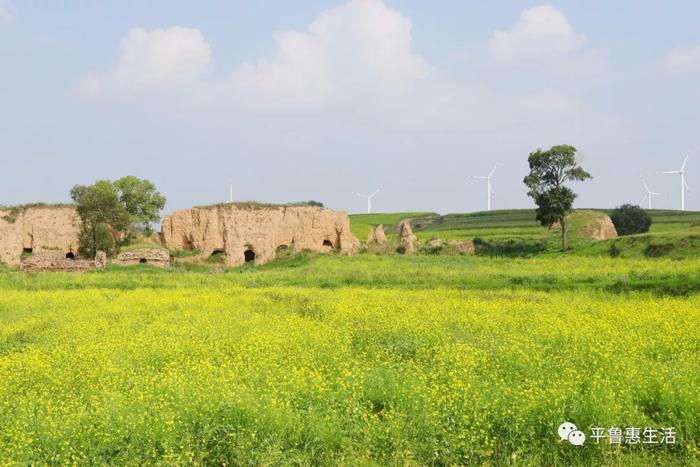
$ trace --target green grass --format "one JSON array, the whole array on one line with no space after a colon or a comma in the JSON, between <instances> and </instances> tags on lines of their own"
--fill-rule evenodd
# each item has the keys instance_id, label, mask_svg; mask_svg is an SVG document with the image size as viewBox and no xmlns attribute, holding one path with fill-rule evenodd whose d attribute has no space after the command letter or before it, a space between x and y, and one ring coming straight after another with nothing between
<instances>
[{"instance_id":1,"label":"green grass","mask_svg":"<svg viewBox=\"0 0 700 467\"><path fill-rule=\"evenodd\" d=\"M674 259L681 259L700 256L700 228L695 228L675 229L621 237L591 244L579 250L578 253L589 255L600 255L627 258L639 258L646 257L650 258L661 257L666 257Z\"/></svg>"},{"instance_id":2,"label":"green grass","mask_svg":"<svg viewBox=\"0 0 700 467\"><path fill-rule=\"evenodd\" d=\"M428 216L435 215L434 213L422 212L400 212L398 213L359 214L354 214L349 216L351 224L351 229L354 235L363 243L366 239L371 229L380 224L383 224L387 238L396 238L398 232L397 229L400 222L405 219L411 219Z\"/></svg>"},{"instance_id":3,"label":"green grass","mask_svg":"<svg viewBox=\"0 0 700 467\"><path fill-rule=\"evenodd\" d=\"M107 273L96 271L82 274L79 281L74 274L49 273L23 274L8 273L0 274L0 290L26 290L117 289L130 290L140 288L173 289L203 286L221 287L233 285L249 288L263 288L283 284L287 286L314 289L338 289L347 287L369 289L434 289L442 287L469 290L515 290L526 289L548 291L581 290L619 292L639 290L668 295L684 295L700 292L700 269L696 260L677 261L665 258L658 259L563 256L543 256L529 259L495 258L472 256L442 256L360 255L349 257L304 254L258 267L228 268L225 274L207 275L212 264L178 265L166 270L145 266L138 273L122 268L108 268Z\"/></svg>"},{"instance_id":4,"label":"green grass","mask_svg":"<svg viewBox=\"0 0 700 467\"><path fill-rule=\"evenodd\" d=\"M404 219L410 219L416 236L423 242L435 236L443 240L471 240L479 238L494 246L492 253L500 254L507 249L513 257L518 255L517 243L523 245L521 257L535 254L558 255L560 247L560 235L558 230L551 231L535 222L535 212L532 208L471 213L439 215L434 213L418 213L414 212L350 216L353 233L363 242L373 225L384 223L389 240L396 238L396 226ZM656 252L675 258L700 255L700 249L694 239L697 230L691 226L700 222L700 212L684 212L669 210L650 210L653 224L649 235L630 239L620 239L618 246L624 249L624 256L644 256L643 252L650 244L652 253L655 245L672 245L674 250L662 249ZM577 209L573 215L570 225L570 247L576 254L605 255L613 241L600 243L578 236L576 232L599 213L611 214L612 209ZM543 251L535 252L544 241L546 247Z\"/></svg>"}]
</instances>

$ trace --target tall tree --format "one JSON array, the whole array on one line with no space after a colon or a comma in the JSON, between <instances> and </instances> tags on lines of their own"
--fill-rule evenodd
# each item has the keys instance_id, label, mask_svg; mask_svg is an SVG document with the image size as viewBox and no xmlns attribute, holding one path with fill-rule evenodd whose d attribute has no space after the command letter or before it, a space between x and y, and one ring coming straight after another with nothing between
<instances>
[{"instance_id":1,"label":"tall tree","mask_svg":"<svg viewBox=\"0 0 700 467\"><path fill-rule=\"evenodd\" d=\"M135 228L143 234L149 236L152 232L152 224L160 220L160 212L164 207L167 199L157 191L155 186L151 181L144 179L140 179L134 176L125 176L115 181L114 186L118 192L120 202L122 203L128 213Z\"/></svg>"},{"instance_id":2,"label":"tall tree","mask_svg":"<svg viewBox=\"0 0 700 467\"><path fill-rule=\"evenodd\" d=\"M556 222L560 223L562 236L562 251L568 251L568 235L567 216L572 211L573 203L577 196L565 183L576 181L582 181L593 177L576 162L576 148L569 145L556 145L547 150L540 149L531 153L528 158L530 173L524 178L524 182L529 189L528 194L537 204L536 218L543 226L550 226Z\"/></svg>"},{"instance_id":3,"label":"tall tree","mask_svg":"<svg viewBox=\"0 0 700 467\"><path fill-rule=\"evenodd\" d=\"M122 234L128 230L129 224L129 215L119 198L117 190L109 180L101 180L92 185L75 185L70 192L71 196L75 203L77 212L82 222L79 240L79 249L82 255L91 257L95 255L96 251L101 250L112 253Z\"/></svg>"}]
</instances>

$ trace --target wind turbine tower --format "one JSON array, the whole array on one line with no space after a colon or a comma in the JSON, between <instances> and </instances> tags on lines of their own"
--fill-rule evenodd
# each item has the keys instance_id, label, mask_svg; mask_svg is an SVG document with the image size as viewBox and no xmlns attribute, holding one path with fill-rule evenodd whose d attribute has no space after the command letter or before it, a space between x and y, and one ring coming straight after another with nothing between
<instances>
[{"instance_id":1,"label":"wind turbine tower","mask_svg":"<svg viewBox=\"0 0 700 467\"><path fill-rule=\"evenodd\" d=\"M652 200L653 196L660 196L661 194L662 193L652 192L644 179L642 179L642 183L647 193L644 197L641 202L642 204L646 201L648 201L648 209L651 210L652 208Z\"/></svg>"},{"instance_id":2,"label":"wind turbine tower","mask_svg":"<svg viewBox=\"0 0 700 467\"><path fill-rule=\"evenodd\" d=\"M491 180L496 170L497 166L496 164L488 176L473 176L474 179L487 180L487 211L491 211L491 197L493 193Z\"/></svg>"},{"instance_id":3,"label":"wind turbine tower","mask_svg":"<svg viewBox=\"0 0 700 467\"><path fill-rule=\"evenodd\" d=\"M685 178L685 169L690 155L686 155L681 167L680 170L674 171L670 171L660 172L663 174L667 174L680 175L680 191L681 207L681 211L685 211L685 195L689 188Z\"/></svg>"},{"instance_id":4,"label":"wind turbine tower","mask_svg":"<svg viewBox=\"0 0 700 467\"><path fill-rule=\"evenodd\" d=\"M363 193L356 193L358 192L354 193L359 196L367 199L367 213L371 215L371 201L374 196L382 189L378 188L377 190L369 195L361 194Z\"/></svg>"}]
</instances>

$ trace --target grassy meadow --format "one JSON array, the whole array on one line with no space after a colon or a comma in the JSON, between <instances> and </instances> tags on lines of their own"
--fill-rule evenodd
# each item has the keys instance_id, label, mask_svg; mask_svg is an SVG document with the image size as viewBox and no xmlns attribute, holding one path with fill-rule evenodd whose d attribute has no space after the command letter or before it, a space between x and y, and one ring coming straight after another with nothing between
<instances>
[{"instance_id":1,"label":"grassy meadow","mask_svg":"<svg viewBox=\"0 0 700 467\"><path fill-rule=\"evenodd\" d=\"M450 240L471 241L475 239L483 240L486 247L481 253L493 256L530 257L544 254L560 256L560 231L551 231L535 221L535 211L531 209L514 209L482 212L439 215L434 213L409 212L405 213L351 215L351 226L354 234L363 242L373 226L383 223L388 240L397 240L399 222L404 219L410 219L415 234L422 243L433 237L446 241ZM611 209L577 209L570 220L570 255L649 258L666 257L676 259L700 256L700 212L684 212L669 210L649 210L653 223L649 233L596 242L577 236L576 231L601 213L610 214Z\"/></svg>"}]
</instances>

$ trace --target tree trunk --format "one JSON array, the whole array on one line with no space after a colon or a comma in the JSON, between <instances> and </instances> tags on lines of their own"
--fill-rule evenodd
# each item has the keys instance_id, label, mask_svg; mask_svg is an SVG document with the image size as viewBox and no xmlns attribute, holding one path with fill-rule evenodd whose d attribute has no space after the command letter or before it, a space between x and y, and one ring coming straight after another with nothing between
<instances>
[{"instance_id":1,"label":"tree trunk","mask_svg":"<svg viewBox=\"0 0 700 467\"><path fill-rule=\"evenodd\" d=\"M563 218L560 218L560 222L562 237L562 251L565 252L568 250L568 225L565 217L561 217Z\"/></svg>"}]
</instances>

